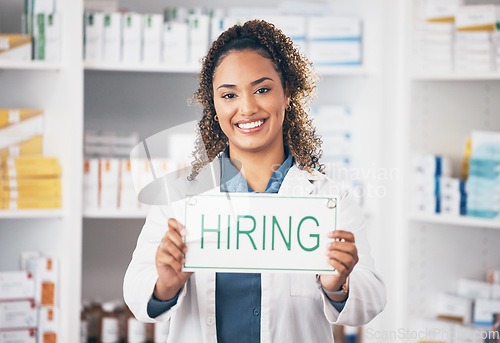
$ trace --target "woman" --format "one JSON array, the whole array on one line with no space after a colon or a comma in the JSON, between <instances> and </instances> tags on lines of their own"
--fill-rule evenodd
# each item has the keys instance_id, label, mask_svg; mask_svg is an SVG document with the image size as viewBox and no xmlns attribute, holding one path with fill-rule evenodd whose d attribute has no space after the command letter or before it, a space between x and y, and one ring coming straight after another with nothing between
<instances>
[{"instance_id":1,"label":"woman","mask_svg":"<svg viewBox=\"0 0 500 343\"><path fill-rule=\"evenodd\" d=\"M329 244L325 257L338 274L332 275L284 274L251 274L206 272L186 273L181 270L187 248L182 237L187 233L180 220L182 211L176 212L176 205L153 208L147 218L124 281L124 297L129 307L140 321L171 320L169 342L333 342L331 324L360 326L374 318L385 306L385 286L373 269L362 214L347 189L321 175L323 167L319 162L320 142L305 109L315 88L310 65L294 48L291 40L268 22L255 20L226 30L213 44L203 62L197 99L204 107L191 173L182 177L169 187L176 188L179 194L192 194L199 186L199 180L211 179L207 174L214 174L220 182L219 192L260 192L296 195L325 194L338 197L338 229L329 233L329 237L337 241Z\"/></svg>"}]
</instances>

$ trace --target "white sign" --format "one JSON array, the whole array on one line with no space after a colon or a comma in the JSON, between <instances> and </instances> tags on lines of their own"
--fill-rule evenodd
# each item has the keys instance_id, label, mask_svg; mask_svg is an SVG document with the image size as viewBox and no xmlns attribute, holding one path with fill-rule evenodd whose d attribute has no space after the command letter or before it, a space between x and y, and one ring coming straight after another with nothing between
<instances>
[{"instance_id":1,"label":"white sign","mask_svg":"<svg viewBox=\"0 0 500 343\"><path fill-rule=\"evenodd\" d=\"M313 196L303 197L280 196L273 194L255 194L225 193L218 195L198 195L187 198L185 204L185 225L187 232L185 239L188 251L185 257L184 271L194 271L205 270L243 272L262 272L266 271L332 273L337 273L327 262L326 250L329 239L326 234L336 229L337 207L335 198Z\"/></svg>"}]
</instances>

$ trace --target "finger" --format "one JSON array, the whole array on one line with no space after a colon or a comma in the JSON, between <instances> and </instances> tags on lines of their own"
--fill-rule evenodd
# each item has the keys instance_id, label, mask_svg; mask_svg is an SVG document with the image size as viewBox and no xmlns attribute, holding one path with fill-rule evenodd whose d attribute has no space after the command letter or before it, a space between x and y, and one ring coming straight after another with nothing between
<instances>
[{"instance_id":1,"label":"finger","mask_svg":"<svg viewBox=\"0 0 500 343\"><path fill-rule=\"evenodd\" d=\"M180 236L185 236L187 232L186 231L185 227L178 221L174 218L169 218L168 220L168 224L169 230L172 230L178 232Z\"/></svg>"},{"instance_id":2,"label":"finger","mask_svg":"<svg viewBox=\"0 0 500 343\"><path fill-rule=\"evenodd\" d=\"M174 257L177 261L182 261L184 258L184 250L188 250L186 249L180 250L178 247L173 244L168 244L167 243L166 248L167 253Z\"/></svg>"},{"instance_id":3,"label":"finger","mask_svg":"<svg viewBox=\"0 0 500 343\"><path fill-rule=\"evenodd\" d=\"M354 266L357 262L355 258L351 255L350 254L338 251L330 251L329 255L328 253L327 255L329 259L332 259L337 261L343 265L348 271L352 270Z\"/></svg>"},{"instance_id":4,"label":"finger","mask_svg":"<svg viewBox=\"0 0 500 343\"><path fill-rule=\"evenodd\" d=\"M184 250L185 246L185 241L184 243L183 239L177 231L174 230L170 231L169 229L165 235L164 240L162 244L163 246L168 245L169 241L170 242L176 246L177 246L180 251Z\"/></svg>"},{"instance_id":5,"label":"finger","mask_svg":"<svg viewBox=\"0 0 500 343\"><path fill-rule=\"evenodd\" d=\"M355 242L355 239L353 233L348 231L340 230L335 230L333 231L328 233L328 237L330 238L342 240L353 243Z\"/></svg>"},{"instance_id":6,"label":"finger","mask_svg":"<svg viewBox=\"0 0 500 343\"><path fill-rule=\"evenodd\" d=\"M332 250L346 252L344 253L348 253L353 256L357 256L357 248L354 243L349 242L335 241L334 242L330 242L327 246L327 250L332 251Z\"/></svg>"},{"instance_id":7,"label":"finger","mask_svg":"<svg viewBox=\"0 0 500 343\"><path fill-rule=\"evenodd\" d=\"M348 270L345 265L340 262L337 260L333 259L329 259L328 262L328 264L332 266L335 270L337 270L339 274L343 275L347 275L349 274Z\"/></svg>"},{"instance_id":8,"label":"finger","mask_svg":"<svg viewBox=\"0 0 500 343\"><path fill-rule=\"evenodd\" d=\"M177 272L181 272L182 271L182 267L184 260L179 261L175 259L172 255L168 254L163 254L157 258L157 263L160 265L165 265L170 267Z\"/></svg>"}]
</instances>

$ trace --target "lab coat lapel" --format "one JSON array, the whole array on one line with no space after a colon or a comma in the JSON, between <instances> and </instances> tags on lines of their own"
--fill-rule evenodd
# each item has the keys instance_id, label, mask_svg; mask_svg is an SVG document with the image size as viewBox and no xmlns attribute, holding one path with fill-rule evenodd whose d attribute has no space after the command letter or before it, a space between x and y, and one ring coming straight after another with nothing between
<instances>
[{"instance_id":1,"label":"lab coat lapel","mask_svg":"<svg viewBox=\"0 0 500 343\"><path fill-rule=\"evenodd\" d=\"M314 182L318 177L304 170L299 169L295 163L289 170L285 177L278 193L278 194L283 195L294 195L298 196L303 195L308 195L312 193L314 189Z\"/></svg>"}]
</instances>

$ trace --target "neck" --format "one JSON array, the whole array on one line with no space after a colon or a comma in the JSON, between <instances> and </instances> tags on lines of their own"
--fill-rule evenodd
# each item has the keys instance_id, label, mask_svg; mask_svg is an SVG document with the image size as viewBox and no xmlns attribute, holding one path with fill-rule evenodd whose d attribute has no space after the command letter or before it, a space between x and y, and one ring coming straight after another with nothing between
<instances>
[{"instance_id":1,"label":"neck","mask_svg":"<svg viewBox=\"0 0 500 343\"><path fill-rule=\"evenodd\" d=\"M230 146L230 157L233 164L242 174L251 188L255 191L264 192L267 184L273 172L279 168L286 158L283 143L280 148L269 151L248 152L235 149Z\"/></svg>"}]
</instances>

